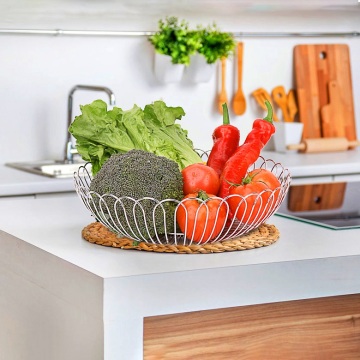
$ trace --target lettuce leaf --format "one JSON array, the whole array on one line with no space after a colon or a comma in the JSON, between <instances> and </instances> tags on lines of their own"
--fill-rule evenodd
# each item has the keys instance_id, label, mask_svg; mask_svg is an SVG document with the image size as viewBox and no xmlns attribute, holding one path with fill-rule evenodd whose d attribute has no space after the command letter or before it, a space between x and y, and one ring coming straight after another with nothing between
<instances>
[{"instance_id":1,"label":"lettuce leaf","mask_svg":"<svg viewBox=\"0 0 360 360\"><path fill-rule=\"evenodd\" d=\"M192 141L188 137L188 133L176 121L181 119L185 114L184 110L180 107L169 107L161 100L145 106L144 111L135 104L131 110L124 111L116 106L111 110L107 110L107 104L101 100L96 100L90 104L81 106L81 115L77 116L69 127L69 131L76 140L76 147L83 160L91 162L93 175L97 173L106 160L114 153L124 153L132 149L146 150L173 160L178 163L180 170L193 163L203 162L201 158L194 150Z\"/></svg>"}]
</instances>

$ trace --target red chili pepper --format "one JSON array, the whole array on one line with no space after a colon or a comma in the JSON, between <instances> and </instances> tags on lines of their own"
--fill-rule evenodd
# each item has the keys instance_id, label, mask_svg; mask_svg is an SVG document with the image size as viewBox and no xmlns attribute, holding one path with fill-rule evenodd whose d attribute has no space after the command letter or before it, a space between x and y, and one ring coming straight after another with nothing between
<instances>
[{"instance_id":1,"label":"red chili pepper","mask_svg":"<svg viewBox=\"0 0 360 360\"><path fill-rule=\"evenodd\" d=\"M255 139L259 140L263 143L263 147L265 146L271 137L275 132L275 128L273 124L273 110L269 101L265 100L265 105L267 106L268 112L267 116L262 119L257 119L253 122L253 126L251 131L246 138L244 143L251 142Z\"/></svg>"},{"instance_id":2,"label":"red chili pepper","mask_svg":"<svg viewBox=\"0 0 360 360\"><path fill-rule=\"evenodd\" d=\"M219 176L221 175L224 166L226 162L236 150L238 148L240 139L240 132L238 128L230 124L228 109L226 103L222 104L223 110L223 125L218 126L214 131L212 136L213 138L213 146L208 159L207 165L215 169Z\"/></svg>"},{"instance_id":3,"label":"red chili pepper","mask_svg":"<svg viewBox=\"0 0 360 360\"><path fill-rule=\"evenodd\" d=\"M263 119L256 119L253 124L253 128L247 137L243 145L239 146L234 154L229 159L226 163L220 178L220 187L218 195L223 198L229 195L229 190L232 184L239 184L246 174L249 167L256 162L260 154L261 150L269 140L271 136L275 131L272 118L273 112L270 102L265 101L268 111L267 116Z\"/></svg>"}]
</instances>

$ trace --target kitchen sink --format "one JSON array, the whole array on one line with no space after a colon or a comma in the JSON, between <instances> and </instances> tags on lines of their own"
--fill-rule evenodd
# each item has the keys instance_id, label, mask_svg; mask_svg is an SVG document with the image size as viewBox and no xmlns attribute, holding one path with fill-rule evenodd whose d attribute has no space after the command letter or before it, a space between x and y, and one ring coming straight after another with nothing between
<instances>
[{"instance_id":1,"label":"kitchen sink","mask_svg":"<svg viewBox=\"0 0 360 360\"><path fill-rule=\"evenodd\" d=\"M46 161L28 162L18 162L8 163L5 165L19 170L21 170L35 174L41 175L54 178L69 178L73 177L75 171L77 173L78 168L86 164L85 162L75 161L71 163L68 163L64 161L50 160L44 160Z\"/></svg>"},{"instance_id":2,"label":"kitchen sink","mask_svg":"<svg viewBox=\"0 0 360 360\"><path fill-rule=\"evenodd\" d=\"M5 163L6 166L31 173L45 176L53 178L72 178L75 172L77 172L80 166L84 166L87 162L80 161L73 156L79 153L72 142L72 136L68 130L73 119L72 111L73 99L73 95L76 90L99 91L103 91L108 94L110 106L115 104L115 97L112 91L108 88L103 86L83 85L75 85L70 91L68 97L68 107L67 112L68 116L67 131L66 133L67 137L64 154L64 160L49 160L30 162L17 162ZM90 165L85 168L90 171L91 167Z\"/></svg>"}]
</instances>

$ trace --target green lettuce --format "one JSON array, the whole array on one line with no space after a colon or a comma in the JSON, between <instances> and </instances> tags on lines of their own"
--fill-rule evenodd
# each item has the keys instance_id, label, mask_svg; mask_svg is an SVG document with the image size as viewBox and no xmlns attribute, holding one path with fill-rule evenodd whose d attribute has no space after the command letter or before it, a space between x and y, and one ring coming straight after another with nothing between
<instances>
[{"instance_id":1,"label":"green lettuce","mask_svg":"<svg viewBox=\"0 0 360 360\"><path fill-rule=\"evenodd\" d=\"M108 158L115 153L124 153L132 149L145 150L170 159L178 163L180 169L194 163L202 162L201 158L194 149L193 143L188 137L188 132L182 128L175 120L180 120L186 114L181 107L169 107L161 100L145 106L143 110L135 104L132 109L125 111L118 107L108 110L105 102L101 100L96 100L90 104L81 106L81 115L76 116L69 128L69 132L76 138L76 147L83 160L91 162L93 175L97 173Z\"/></svg>"}]
</instances>

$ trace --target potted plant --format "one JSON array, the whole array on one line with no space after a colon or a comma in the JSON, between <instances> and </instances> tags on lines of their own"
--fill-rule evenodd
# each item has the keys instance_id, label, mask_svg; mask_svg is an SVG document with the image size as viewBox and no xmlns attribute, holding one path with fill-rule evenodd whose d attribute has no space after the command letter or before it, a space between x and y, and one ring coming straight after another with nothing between
<instances>
[{"instance_id":1,"label":"potted plant","mask_svg":"<svg viewBox=\"0 0 360 360\"><path fill-rule=\"evenodd\" d=\"M191 58L190 66L188 70L191 74L192 81L202 82L210 80L211 77L214 72L214 68L217 61L223 58L227 58L234 53L236 42L232 34L225 32L221 32L214 22L214 24L205 28L198 26L197 34L200 44L197 49L197 54L193 55Z\"/></svg>"},{"instance_id":2,"label":"potted plant","mask_svg":"<svg viewBox=\"0 0 360 360\"><path fill-rule=\"evenodd\" d=\"M185 20L179 21L177 17L168 17L164 20L159 20L159 29L155 34L150 36L149 40L154 47L155 51L155 65L154 69L156 77L162 82L175 82L180 80L183 74L184 68L190 64L190 56L195 53L199 46L200 47L198 33L194 31L190 31L188 24Z\"/></svg>"},{"instance_id":3,"label":"potted plant","mask_svg":"<svg viewBox=\"0 0 360 360\"><path fill-rule=\"evenodd\" d=\"M220 31L215 23L214 24L205 28L199 28L200 40L201 44L197 51L200 54L205 58L208 64L212 64L224 57L227 58L234 53L236 43L232 34L230 33Z\"/></svg>"}]
</instances>

